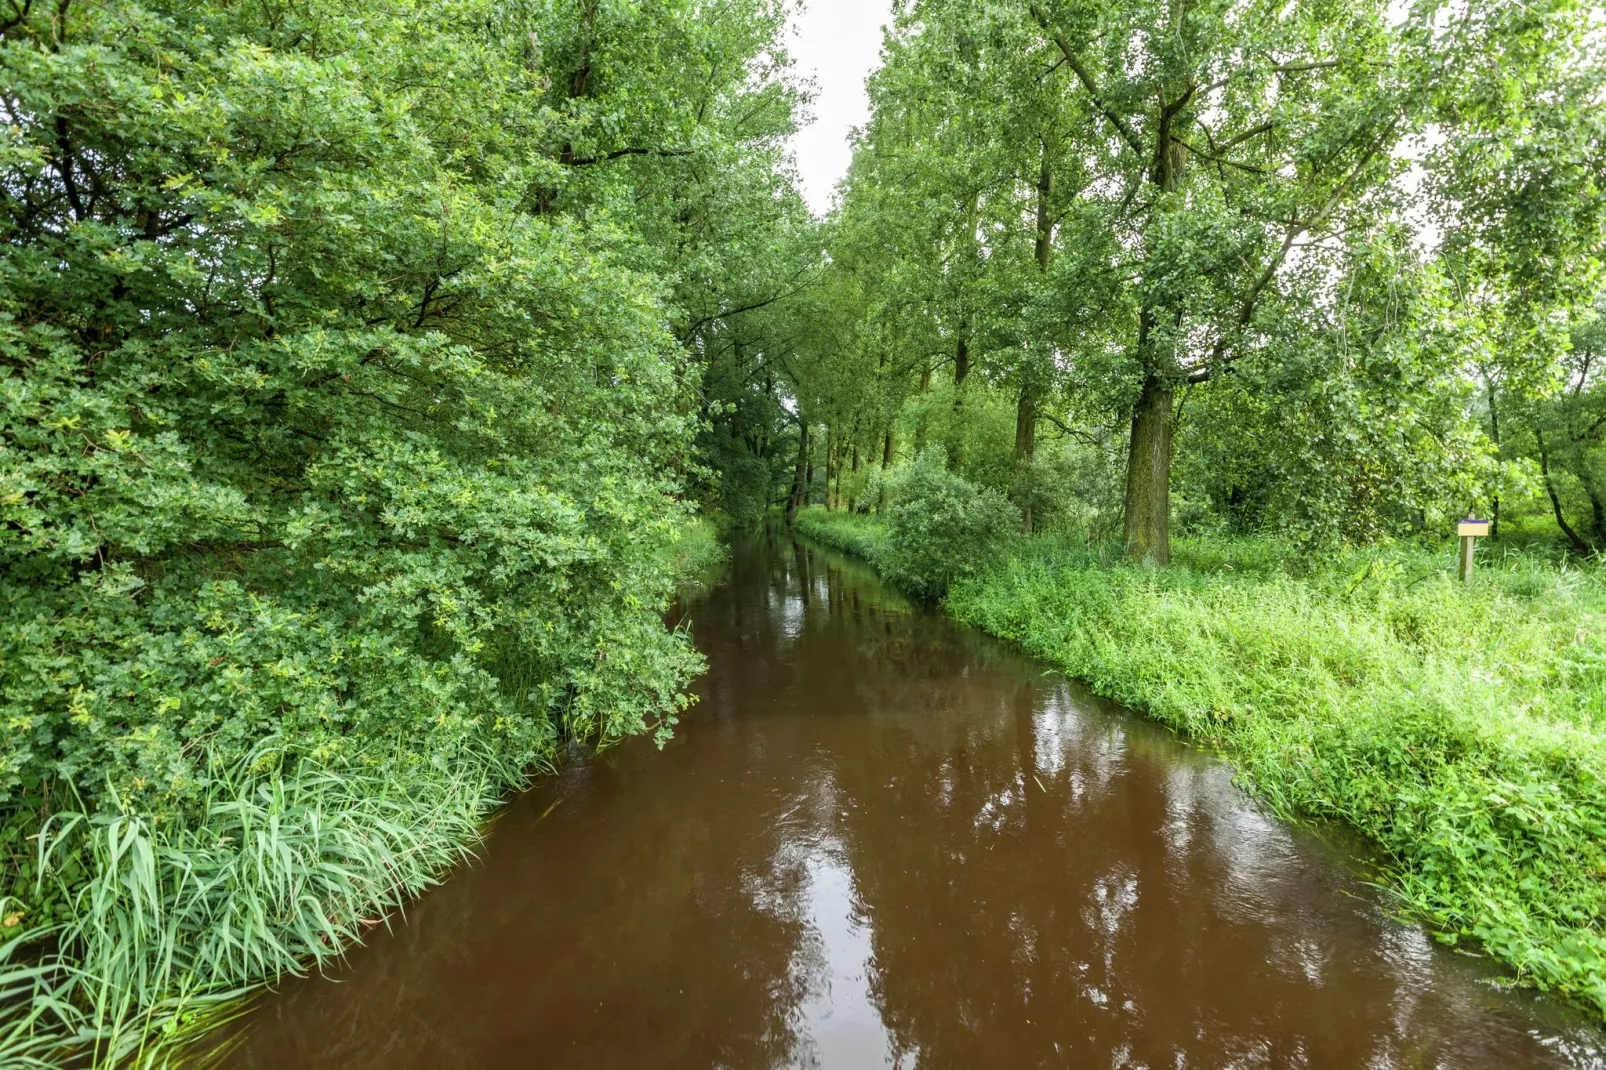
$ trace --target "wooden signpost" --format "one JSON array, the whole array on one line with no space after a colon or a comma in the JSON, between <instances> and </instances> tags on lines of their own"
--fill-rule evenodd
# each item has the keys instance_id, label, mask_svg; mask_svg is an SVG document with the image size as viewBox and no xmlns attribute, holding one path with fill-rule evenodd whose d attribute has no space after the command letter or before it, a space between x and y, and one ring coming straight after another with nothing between
<instances>
[{"instance_id":1,"label":"wooden signpost","mask_svg":"<svg viewBox=\"0 0 1606 1070\"><path fill-rule=\"evenodd\" d=\"M1478 519L1469 516L1458 522L1458 535L1460 539L1459 568L1459 578L1464 583L1469 582L1472 574L1475 542L1477 537L1488 536L1490 528L1490 521Z\"/></svg>"}]
</instances>

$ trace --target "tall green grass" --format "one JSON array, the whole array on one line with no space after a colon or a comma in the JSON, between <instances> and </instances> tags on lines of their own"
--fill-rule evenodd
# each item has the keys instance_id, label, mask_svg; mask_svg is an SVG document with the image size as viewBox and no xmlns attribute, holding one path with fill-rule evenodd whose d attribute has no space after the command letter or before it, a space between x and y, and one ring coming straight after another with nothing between
<instances>
[{"instance_id":1,"label":"tall green grass","mask_svg":"<svg viewBox=\"0 0 1606 1070\"><path fill-rule=\"evenodd\" d=\"M799 533L859 556L878 569L884 568L890 547L889 534L885 523L874 517L812 507L800 511L794 521L794 529Z\"/></svg>"},{"instance_id":2,"label":"tall green grass","mask_svg":"<svg viewBox=\"0 0 1606 1070\"><path fill-rule=\"evenodd\" d=\"M1172 567L1158 571L1127 563L1116 548L1080 545L1039 536L950 591L945 606L954 618L1015 642L1093 687L1232 757L1246 786L1284 816L1340 820L1367 836L1386 856L1386 880L1402 904L1450 942L1471 941L1504 962L1526 983L1554 990L1606 1016L1606 580L1599 565L1523 553L1485 552L1470 586L1454 581L1452 547L1390 547L1310 560L1268 539L1179 539ZM846 549L875 548L880 526L869 518L804 513L798 530Z\"/></svg>"},{"instance_id":3,"label":"tall green grass","mask_svg":"<svg viewBox=\"0 0 1606 1070\"><path fill-rule=\"evenodd\" d=\"M674 541L665 548L671 571L685 583L709 583L729 560L729 547L720 540L715 522L705 517L695 517L681 526Z\"/></svg>"},{"instance_id":4,"label":"tall green grass","mask_svg":"<svg viewBox=\"0 0 1606 1070\"><path fill-rule=\"evenodd\" d=\"M277 740L264 740L246 758L216 772L198 823L160 824L141 814L105 812L54 814L37 837L42 879L61 881L69 906L69 921L10 941L0 951L0 994L7 1014L0 1022L0 1066L54 1066L70 1059L101 1065L164 1066L181 1044L211 1025L256 983L321 967L471 852L486 814L526 773L469 744L426 761L367 753L333 768L287 769Z\"/></svg>"}]
</instances>

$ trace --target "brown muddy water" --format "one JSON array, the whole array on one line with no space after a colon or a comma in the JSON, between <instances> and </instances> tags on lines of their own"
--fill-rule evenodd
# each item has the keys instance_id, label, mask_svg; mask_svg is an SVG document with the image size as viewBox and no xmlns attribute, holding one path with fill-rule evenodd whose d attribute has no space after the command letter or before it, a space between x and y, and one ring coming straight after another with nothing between
<instances>
[{"instance_id":1,"label":"brown muddy water","mask_svg":"<svg viewBox=\"0 0 1606 1070\"><path fill-rule=\"evenodd\" d=\"M1501 991L1486 964L1437 946L1420 928L1396 922L1343 850L1267 816L1231 782L1231 768L986 638L906 602L855 562L775 533L737 548L729 579L685 611L709 665L695 705L663 752L640 740L575 763L507 807L477 863L463 868L352 955L336 976L291 982L256 1006L228 1065L239 1068L608 1068L1421 1067L1604 1067L1602 1036L1581 1018L1530 994Z\"/></svg>"}]
</instances>

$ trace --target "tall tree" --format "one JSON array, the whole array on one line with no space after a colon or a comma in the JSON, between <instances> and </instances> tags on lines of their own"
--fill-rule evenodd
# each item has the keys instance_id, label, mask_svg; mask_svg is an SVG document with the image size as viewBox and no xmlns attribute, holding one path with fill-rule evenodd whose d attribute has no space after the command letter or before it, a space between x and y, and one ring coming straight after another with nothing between
<instances>
[{"instance_id":1,"label":"tall tree","mask_svg":"<svg viewBox=\"0 0 1606 1070\"><path fill-rule=\"evenodd\" d=\"M1096 118L1099 178L1110 194L1111 224L1121 232L1138 311L1135 333L1122 354L1133 370L1124 531L1131 555L1163 564L1169 560L1169 505L1176 390L1223 374L1256 340L1256 310L1277 284L1300 240L1337 231L1396 168L1390 153L1408 128L1407 90L1397 70L1384 4L1378 0L1302 5L1261 2L1232 6L1180 1L1100 4L1028 0L1032 16L1063 58Z\"/></svg>"}]
</instances>

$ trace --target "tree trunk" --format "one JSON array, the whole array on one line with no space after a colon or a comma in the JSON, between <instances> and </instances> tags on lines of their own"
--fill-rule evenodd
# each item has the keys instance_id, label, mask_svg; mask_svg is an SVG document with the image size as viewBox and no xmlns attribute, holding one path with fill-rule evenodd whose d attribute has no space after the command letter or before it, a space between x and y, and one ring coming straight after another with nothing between
<instances>
[{"instance_id":1,"label":"tree trunk","mask_svg":"<svg viewBox=\"0 0 1606 1070\"><path fill-rule=\"evenodd\" d=\"M835 441L835 436L832 428L827 426L827 448L825 478L825 506L827 510L834 510L836 506L835 497L833 490L833 476L837 474L837 468L836 457L838 445Z\"/></svg>"},{"instance_id":2,"label":"tree trunk","mask_svg":"<svg viewBox=\"0 0 1606 1070\"><path fill-rule=\"evenodd\" d=\"M1039 270L1046 273L1049 266L1052 248L1053 226L1049 212L1049 200L1052 188L1052 177L1047 143L1044 141L1040 169L1036 192L1036 235L1034 254Z\"/></svg>"},{"instance_id":3,"label":"tree trunk","mask_svg":"<svg viewBox=\"0 0 1606 1070\"><path fill-rule=\"evenodd\" d=\"M922 404L919 411L919 418L915 429L914 442L914 451L917 456L924 450L928 432L926 407ZM923 396L930 391L932 376L932 370L929 364L923 368L919 384L919 394Z\"/></svg>"},{"instance_id":4,"label":"tree trunk","mask_svg":"<svg viewBox=\"0 0 1606 1070\"><path fill-rule=\"evenodd\" d=\"M963 408L964 384L971 370L971 365L968 344L968 325L961 320L955 353L954 395L952 405L955 418L950 421L947 443L949 448L948 466L951 471L958 471L962 465L964 450L964 428L959 416Z\"/></svg>"},{"instance_id":5,"label":"tree trunk","mask_svg":"<svg viewBox=\"0 0 1606 1070\"><path fill-rule=\"evenodd\" d=\"M885 431L881 462L881 468L884 473L893 465L895 454L894 430L890 427ZM878 514L885 512L888 504L888 492L885 479L883 479L876 508Z\"/></svg>"},{"instance_id":6,"label":"tree trunk","mask_svg":"<svg viewBox=\"0 0 1606 1070\"><path fill-rule=\"evenodd\" d=\"M786 512L788 525L792 523L798 511L804 504L807 486L809 443L808 424L800 420L799 443L792 494Z\"/></svg>"},{"instance_id":7,"label":"tree trunk","mask_svg":"<svg viewBox=\"0 0 1606 1070\"><path fill-rule=\"evenodd\" d=\"M1052 175L1047 140L1042 143L1040 168L1036 189L1036 219L1034 256L1039 272L1046 274L1050 263L1054 226L1049 213L1049 200L1052 189ZM1035 456L1036 428L1038 420L1037 384L1033 382L1031 368L1023 361L1018 402L1014 454L1017 466ZM1029 489L1020 505L1024 531L1029 534L1034 529Z\"/></svg>"},{"instance_id":8,"label":"tree trunk","mask_svg":"<svg viewBox=\"0 0 1606 1070\"><path fill-rule=\"evenodd\" d=\"M757 454L761 458L768 458L773 424L766 420L761 422L758 440ZM765 377L765 395L773 399L774 395L773 374L766 370ZM768 500L769 485L766 483L766 506L773 503Z\"/></svg>"},{"instance_id":9,"label":"tree trunk","mask_svg":"<svg viewBox=\"0 0 1606 1070\"><path fill-rule=\"evenodd\" d=\"M1172 457L1173 377L1176 367L1174 352L1155 352L1153 336L1156 309L1167 307L1162 303L1149 305L1140 310L1136 347L1144 366L1144 380L1133 415L1124 510L1124 537L1130 557L1159 566L1169 565L1169 483ZM1174 144L1171 129L1178 109L1163 105L1155 134L1155 158L1149 177L1160 193L1169 194L1177 189L1184 157L1182 147Z\"/></svg>"},{"instance_id":10,"label":"tree trunk","mask_svg":"<svg viewBox=\"0 0 1606 1070\"><path fill-rule=\"evenodd\" d=\"M1152 373L1146 377L1133 415L1126 489L1124 535L1129 554L1135 559L1150 561L1157 567L1169 564L1169 483L1172 455L1172 425L1173 387Z\"/></svg>"},{"instance_id":11,"label":"tree trunk","mask_svg":"<svg viewBox=\"0 0 1606 1070\"><path fill-rule=\"evenodd\" d=\"M1501 448L1500 429L1498 417L1496 389L1493 374L1486 375L1486 383L1491 429L1491 440L1495 447L1498 457ZM1490 538L1499 538L1500 506L1500 499L1497 492L1491 499L1491 517Z\"/></svg>"},{"instance_id":12,"label":"tree trunk","mask_svg":"<svg viewBox=\"0 0 1606 1070\"><path fill-rule=\"evenodd\" d=\"M803 503L805 506L809 504L812 493L813 477L816 468L812 454L812 441L807 457L807 461L804 496Z\"/></svg>"},{"instance_id":13,"label":"tree trunk","mask_svg":"<svg viewBox=\"0 0 1606 1070\"><path fill-rule=\"evenodd\" d=\"M1017 476L1019 480L1022 463L1030 460L1035 455L1035 432L1038 416L1036 399L1029 385L1023 383L1017 407L1017 421L1014 452ZM1018 491L1023 533L1030 534L1033 530L1033 518L1031 500L1031 489L1029 484Z\"/></svg>"},{"instance_id":14,"label":"tree trunk","mask_svg":"<svg viewBox=\"0 0 1606 1070\"><path fill-rule=\"evenodd\" d=\"M1029 387L1023 386L1018 400L1014 455L1017 462L1033 457L1035 453L1035 430L1038 418L1037 401L1034 393Z\"/></svg>"},{"instance_id":15,"label":"tree trunk","mask_svg":"<svg viewBox=\"0 0 1606 1070\"><path fill-rule=\"evenodd\" d=\"M1536 427L1535 432L1540 455L1542 476L1558 527L1578 553L1585 554L1590 553L1590 547L1575 531L1565 519L1557 491L1551 476L1548 463L1548 455L1541 432Z\"/></svg>"},{"instance_id":16,"label":"tree trunk","mask_svg":"<svg viewBox=\"0 0 1606 1070\"><path fill-rule=\"evenodd\" d=\"M1053 225L1049 216L1048 202L1052 180L1047 147L1044 143L1039 177L1036 189L1036 231L1034 254L1039 271L1046 274L1050 262ZM1018 402L1015 444L1015 457L1017 461L1032 457L1035 452L1035 429L1038 417L1036 388L1031 381L1030 372L1023 362L1020 393Z\"/></svg>"},{"instance_id":17,"label":"tree trunk","mask_svg":"<svg viewBox=\"0 0 1606 1070\"><path fill-rule=\"evenodd\" d=\"M1586 480L1584 486L1591 506L1593 535L1598 543L1606 543L1606 503L1593 485Z\"/></svg>"}]
</instances>

